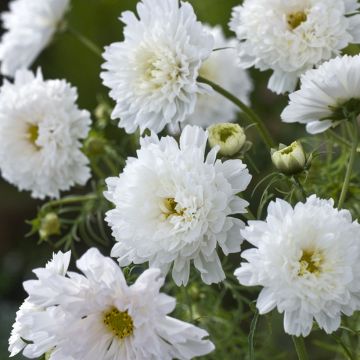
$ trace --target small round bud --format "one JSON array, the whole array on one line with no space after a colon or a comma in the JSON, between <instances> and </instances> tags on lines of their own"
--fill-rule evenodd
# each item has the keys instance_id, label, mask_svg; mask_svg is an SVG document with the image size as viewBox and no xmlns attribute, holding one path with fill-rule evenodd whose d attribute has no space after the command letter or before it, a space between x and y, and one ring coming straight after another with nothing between
<instances>
[{"instance_id":1,"label":"small round bud","mask_svg":"<svg viewBox=\"0 0 360 360\"><path fill-rule=\"evenodd\" d=\"M96 123L99 128L104 129L107 125L109 121L111 114L111 109L109 105L103 102L104 103L101 103L95 108L94 113L95 117L97 121Z\"/></svg>"},{"instance_id":2,"label":"small round bud","mask_svg":"<svg viewBox=\"0 0 360 360\"><path fill-rule=\"evenodd\" d=\"M279 146L279 150L272 149L271 152L272 161L275 167L281 172L288 175L293 175L298 173L305 169L306 162L306 158L305 153L302 146L300 142L296 141L289 146L286 146L282 144Z\"/></svg>"},{"instance_id":3,"label":"small round bud","mask_svg":"<svg viewBox=\"0 0 360 360\"><path fill-rule=\"evenodd\" d=\"M90 135L86 140L84 144L84 152L90 156L98 156L103 154L105 149L105 141L102 137L95 135Z\"/></svg>"},{"instance_id":4,"label":"small round bud","mask_svg":"<svg viewBox=\"0 0 360 360\"><path fill-rule=\"evenodd\" d=\"M219 124L213 125L208 128L209 136L209 144L212 148L216 146L220 146L220 154L224 156L232 156L240 151L244 144L245 144L246 138L245 134L242 128L238 124L226 123L221 123Z\"/></svg>"},{"instance_id":5,"label":"small round bud","mask_svg":"<svg viewBox=\"0 0 360 360\"><path fill-rule=\"evenodd\" d=\"M59 235L61 226L59 218L57 214L55 213L48 213L41 221L41 225L39 230L40 238L42 239L46 239L53 235Z\"/></svg>"}]
</instances>

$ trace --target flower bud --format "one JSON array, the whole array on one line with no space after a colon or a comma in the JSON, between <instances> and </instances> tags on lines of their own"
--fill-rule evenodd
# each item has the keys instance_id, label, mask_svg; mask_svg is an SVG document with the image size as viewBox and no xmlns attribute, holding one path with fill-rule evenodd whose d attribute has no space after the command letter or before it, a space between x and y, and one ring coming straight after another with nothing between
<instances>
[{"instance_id":1,"label":"flower bud","mask_svg":"<svg viewBox=\"0 0 360 360\"><path fill-rule=\"evenodd\" d=\"M46 239L53 235L57 235L60 234L60 230L61 226L60 221L57 214L55 213L48 213L41 221L41 225L39 230L40 238L42 239Z\"/></svg>"},{"instance_id":2,"label":"flower bud","mask_svg":"<svg viewBox=\"0 0 360 360\"><path fill-rule=\"evenodd\" d=\"M84 144L84 149L86 154L90 156L98 156L103 154L105 150L105 140L101 137L95 134L91 134L86 140Z\"/></svg>"},{"instance_id":3,"label":"flower bud","mask_svg":"<svg viewBox=\"0 0 360 360\"><path fill-rule=\"evenodd\" d=\"M221 123L219 124L213 125L208 128L209 136L209 143L210 147L220 146L220 154L224 156L231 156L239 152L245 143L246 139L245 134L243 130L238 124L228 123Z\"/></svg>"},{"instance_id":4,"label":"flower bud","mask_svg":"<svg viewBox=\"0 0 360 360\"><path fill-rule=\"evenodd\" d=\"M282 144L279 146L279 150L272 149L271 152L272 161L275 167L281 172L288 175L293 175L300 172L305 169L306 162L306 158L305 153L302 146L300 142L296 141L289 146L286 146Z\"/></svg>"},{"instance_id":5,"label":"flower bud","mask_svg":"<svg viewBox=\"0 0 360 360\"><path fill-rule=\"evenodd\" d=\"M96 108L94 112L95 117L97 121L96 122L96 126L97 124L98 128L103 129L106 127L109 121L111 114L111 107L107 104L105 102L101 102Z\"/></svg>"}]
</instances>

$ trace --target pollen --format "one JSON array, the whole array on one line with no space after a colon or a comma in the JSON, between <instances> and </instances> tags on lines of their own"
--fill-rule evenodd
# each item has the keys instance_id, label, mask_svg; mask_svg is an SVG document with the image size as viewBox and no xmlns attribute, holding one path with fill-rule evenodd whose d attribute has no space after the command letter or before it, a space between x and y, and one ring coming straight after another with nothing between
<instances>
[{"instance_id":1,"label":"pollen","mask_svg":"<svg viewBox=\"0 0 360 360\"><path fill-rule=\"evenodd\" d=\"M174 198L165 198L161 207L162 210L165 216L168 217L173 215L178 216L183 216L184 214L184 210L178 209L178 204L175 200Z\"/></svg>"},{"instance_id":2,"label":"pollen","mask_svg":"<svg viewBox=\"0 0 360 360\"><path fill-rule=\"evenodd\" d=\"M319 275L321 272L323 261L323 255L321 251L317 250L303 250L302 255L299 261L300 265L300 268L298 274L299 276L303 276L309 273L316 275Z\"/></svg>"},{"instance_id":3,"label":"pollen","mask_svg":"<svg viewBox=\"0 0 360 360\"><path fill-rule=\"evenodd\" d=\"M122 312L115 308L113 308L104 314L103 321L108 330L112 332L117 338L121 340L132 335L134 331L134 326L133 321L131 317L127 311Z\"/></svg>"},{"instance_id":4,"label":"pollen","mask_svg":"<svg viewBox=\"0 0 360 360\"><path fill-rule=\"evenodd\" d=\"M38 147L36 144L36 142L39 136L39 129L38 125L33 124L29 124L29 125L27 129L27 138L31 144L38 148Z\"/></svg>"},{"instance_id":5,"label":"pollen","mask_svg":"<svg viewBox=\"0 0 360 360\"><path fill-rule=\"evenodd\" d=\"M307 16L305 12L301 11L299 11L297 12L291 13L287 15L287 22L291 30L294 30L304 22L307 20Z\"/></svg>"}]
</instances>

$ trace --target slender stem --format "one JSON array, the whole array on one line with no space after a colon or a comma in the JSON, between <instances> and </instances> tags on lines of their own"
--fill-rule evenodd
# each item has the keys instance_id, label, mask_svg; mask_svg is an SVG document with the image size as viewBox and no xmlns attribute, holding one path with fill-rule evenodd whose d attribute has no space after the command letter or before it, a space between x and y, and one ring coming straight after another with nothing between
<instances>
[{"instance_id":1,"label":"slender stem","mask_svg":"<svg viewBox=\"0 0 360 360\"><path fill-rule=\"evenodd\" d=\"M89 39L82 34L77 30L68 25L67 30L70 34L71 34L78 40L93 53L97 56L101 58L102 58L102 50L95 44Z\"/></svg>"},{"instance_id":2,"label":"slender stem","mask_svg":"<svg viewBox=\"0 0 360 360\"><path fill-rule=\"evenodd\" d=\"M353 116L352 122L353 124L353 138L350 155L344 182L338 204L338 208L340 209L343 207L348 191L350 181L354 165L359 139L359 130L356 116Z\"/></svg>"},{"instance_id":3,"label":"slender stem","mask_svg":"<svg viewBox=\"0 0 360 360\"><path fill-rule=\"evenodd\" d=\"M259 313L257 309L256 311L253 318L253 319L251 323L250 331L248 339L249 347L249 359L251 360L255 360L254 340L256 328L259 318Z\"/></svg>"},{"instance_id":4,"label":"slender stem","mask_svg":"<svg viewBox=\"0 0 360 360\"><path fill-rule=\"evenodd\" d=\"M118 175L120 173L120 169L117 169L117 167L111 159L107 156L106 156L103 158L105 163L109 169L111 171L112 175Z\"/></svg>"},{"instance_id":5,"label":"slender stem","mask_svg":"<svg viewBox=\"0 0 360 360\"><path fill-rule=\"evenodd\" d=\"M192 304L191 299L189 295L188 290L185 286L182 286L183 295L184 295L186 303L187 303L188 308L191 321L193 321L194 317L192 306Z\"/></svg>"},{"instance_id":6,"label":"slender stem","mask_svg":"<svg viewBox=\"0 0 360 360\"><path fill-rule=\"evenodd\" d=\"M297 355L299 360L309 360L307 352L305 347L304 340L302 337L291 336L296 350Z\"/></svg>"},{"instance_id":7,"label":"slender stem","mask_svg":"<svg viewBox=\"0 0 360 360\"><path fill-rule=\"evenodd\" d=\"M92 200L94 200L98 197L97 196L96 194L87 194L89 195L85 195L81 196L82 195L76 196L72 196L64 198L57 200L51 201L45 204L42 208L43 211L49 207L52 207L70 204Z\"/></svg>"},{"instance_id":8,"label":"slender stem","mask_svg":"<svg viewBox=\"0 0 360 360\"><path fill-rule=\"evenodd\" d=\"M275 147L275 143L267 129L262 121L257 114L240 100L229 92L217 84L209 80L199 76L198 81L209 85L217 92L226 98L233 103L242 110L242 111L247 117L250 122L256 125L264 143L270 148Z\"/></svg>"},{"instance_id":9,"label":"slender stem","mask_svg":"<svg viewBox=\"0 0 360 360\"><path fill-rule=\"evenodd\" d=\"M334 139L335 140L342 145L347 146L345 147L351 148L352 145L351 142L348 141L339 135L334 131L330 129L327 131Z\"/></svg>"},{"instance_id":10,"label":"slender stem","mask_svg":"<svg viewBox=\"0 0 360 360\"><path fill-rule=\"evenodd\" d=\"M297 176L293 176L292 178L294 183L300 191L303 198L304 201L307 197L306 193L300 181Z\"/></svg>"}]
</instances>

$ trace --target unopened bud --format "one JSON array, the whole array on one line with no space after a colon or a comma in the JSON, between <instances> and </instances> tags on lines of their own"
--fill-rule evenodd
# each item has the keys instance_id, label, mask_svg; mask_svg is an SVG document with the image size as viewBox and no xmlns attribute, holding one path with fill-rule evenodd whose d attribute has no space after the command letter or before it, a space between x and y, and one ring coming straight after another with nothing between
<instances>
[{"instance_id":1,"label":"unopened bud","mask_svg":"<svg viewBox=\"0 0 360 360\"><path fill-rule=\"evenodd\" d=\"M282 144L279 146L279 150L272 149L271 152L272 161L275 167L281 172L288 175L293 175L298 173L305 169L306 162L306 158L305 153L302 146L300 142L296 141L289 146L286 146Z\"/></svg>"},{"instance_id":2,"label":"unopened bud","mask_svg":"<svg viewBox=\"0 0 360 360\"><path fill-rule=\"evenodd\" d=\"M94 112L95 117L97 121L97 126L102 129L106 127L108 123L111 113L111 108L108 104L104 103L100 103L96 108Z\"/></svg>"},{"instance_id":3,"label":"unopened bud","mask_svg":"<svg viewBox=\"0 0 360 360\"><path fill-rule=\"evenodd\" d=\"M105 145L105 141L102 137L95 135L90 135L86 140L84 145L84 149L86 153L90 156L98 156L103 154L104 153Z\"/></svg>"},{"instance_id":4,"label":"unopened bud","mask_svg":"<svg viewBox=\"0 0 360 360\"><path fill-rule=\"evenodd\" d=\"M60 221L57 214L55 213L48 213L41 221L41 225L39 230L40 238L42 239L46 239L53 235L59 235L61 226Z\"/></svg>"},{"instance_id":5,"label":"unopened bud","mask_svg":"<svg viewBox=\"0 0 360 360\"><path fill-rule=\"evenodd\" d=\"M220 146L220 154L224 156L232 156L240 151L244 144L245 144L246 138L245 134L242 128L238 124L228 123L222 123L213 125L208 128L209 136L209 143L210 147Z\"/></svg>"}]
</instances>

